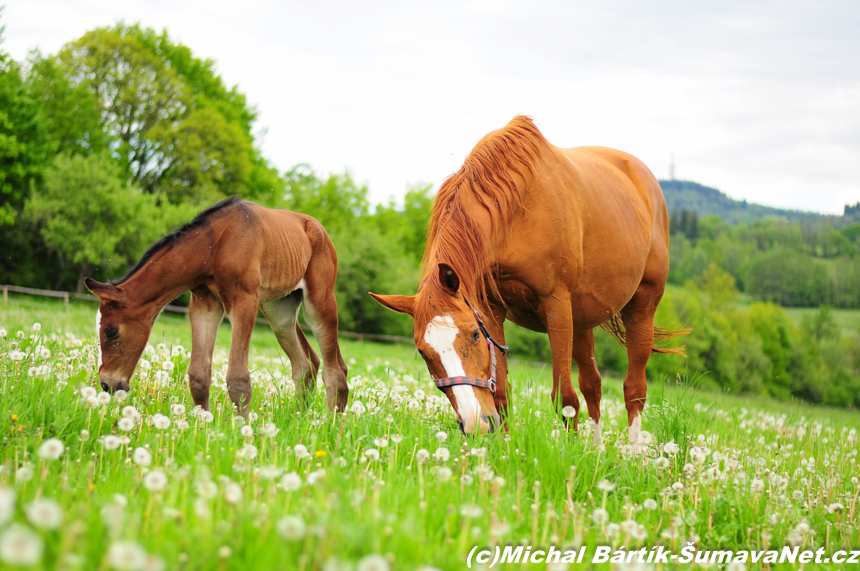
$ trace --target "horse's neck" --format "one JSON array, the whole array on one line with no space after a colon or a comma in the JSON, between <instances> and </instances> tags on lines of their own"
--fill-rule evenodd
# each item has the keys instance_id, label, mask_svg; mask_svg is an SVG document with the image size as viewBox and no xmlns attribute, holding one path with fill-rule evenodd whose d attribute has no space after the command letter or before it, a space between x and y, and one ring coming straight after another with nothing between
<instances>
[{"instance_id":1,"label":"horse's neck","mask_svg":"<svg viewBox=\"0 0 860 571\"><path fill-rule=\"evenodd\" d=\"M139 306L150 306L155 315L171 300L200 284L207 262L210 258L211 249L207 246L200 247L200 244L192 244L189 236L172 247L159 251L128 279L122 285L131 302Z\"/></svg>"}]
</instances>

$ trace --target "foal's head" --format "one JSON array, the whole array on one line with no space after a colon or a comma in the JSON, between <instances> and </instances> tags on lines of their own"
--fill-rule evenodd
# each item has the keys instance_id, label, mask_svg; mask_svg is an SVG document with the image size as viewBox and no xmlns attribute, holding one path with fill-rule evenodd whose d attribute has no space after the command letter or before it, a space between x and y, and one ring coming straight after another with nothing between
<instances>
[{"instance_id":1,"label":"foal's head","mask_svg":"<svg viewBox=\"0 0 860 571\"><path fill-rule=\"evenodd\" d=\"M99 340L99 379L101 386L105 391L112 392L116 390L129 390L131 377L148 340L152 325L150 317L144 308L131 309L127 306L125 293L121 287L102 283L86 278L86 287L102 301L96 316L96 330Z\"/></svg>"},{"instance_id":2,"label":"foal's head","mask_svg":"<svg viewBox=\"0 0 860 571\"><path fill-rule=\"evenodd\" d=\"M455 272L446 264L439 264L439 278L441 285L441 298L438 288L423 287L416 296L382 295L370 294L382 305L397 312L409 314L415 320L414 327L415 344L433 378L439 380L455 377L469 377L473 379L486 381L492 376L491 356L489 348L479 326L477 315L460 292L460 281ZM477 434L491 432L500 425L500 418L495 406L494 395L489 388L467 384L457 384L442 388L454 409L461 427L465 434Z\"/></svg>"}]
</instances>

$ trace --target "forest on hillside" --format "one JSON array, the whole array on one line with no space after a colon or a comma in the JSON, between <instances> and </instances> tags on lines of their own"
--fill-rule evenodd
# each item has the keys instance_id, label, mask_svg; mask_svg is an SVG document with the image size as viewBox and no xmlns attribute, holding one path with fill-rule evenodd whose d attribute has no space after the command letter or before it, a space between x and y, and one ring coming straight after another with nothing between
<instances>
[{"instance_id":1,"label":"forest on hillside","mask_svg":"<svg viewBox=\"0 0 860 571\"><path fill-rule=\"evenodd\" d=\"M366 292L412 294L415 290L433 195L430 186L412 186L403 200L371 205L367 190L347 173L320 173L301 163L281 173L262 155L255 134L256 111L237 87L226 85L210 60L202 60L163 32L122 24L93 30L53 54L33 53L25 62L14 61L0 46L0 282L62 290L81 290L84 276L104 280L121 277L151 242L216 201L235 194L267 206L304 212L317 218L330 232L339 255L338 299L341 330L410 336L411 320L380 307ZM698 377L700 384L726 390L801 399L840 406L860 406L860 329L836 328L831 308L860 308L860 225L768 218L733 224L695 210L673 210L670 287L657 315L660 325L693 327L685 339L688 358L655 355L648 366L651 380ZM507 337L514 357L547 360L550 353L546 336L510 326ZM597 337L597 360L602 370L623 371L627 360L621 346L602 333ZM798 324L782 306L820 307L811 317Z\"/></svg>"}]
</instances>

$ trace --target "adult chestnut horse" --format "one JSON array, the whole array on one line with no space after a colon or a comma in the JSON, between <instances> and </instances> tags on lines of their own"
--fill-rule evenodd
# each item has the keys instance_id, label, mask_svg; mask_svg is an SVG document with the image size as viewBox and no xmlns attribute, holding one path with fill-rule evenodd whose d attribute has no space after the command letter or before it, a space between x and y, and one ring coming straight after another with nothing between
<instances>
[{"instance_id":1,"label":"adult chestnut horse","mask_svg":"<svg viewBox=\"0 0 860 571\"><path fill-rule=\"evenodd\" d=\"M124 278L106 285L87 278L86 286L102 300L95 320L100 343L99 379L104 391L126 390L159 312L171 300L185 291L192 291L189 313L192 330L192 351L188 370L190 389L195 405L210 409L211 364L218 326L226 313L232 324L232 341L226 381L229 395L239 414L247 417L251 396L250 372L247 365L250 340L259 305L291 362L293 379L301 397L313 389L320 362L296 320L302 302L322 352L323 376L329 408L345 411L348 397L347 370L338 346L338 317L334 291L338 262L333 244L321 224L309 216L288 211L268 209L233 197L210 207L181 228L152 245Z\"/></svg>"},{"instance_id":2,"label":"adult chestnut horse","mask_svg":"<svg viewBox=\"0 0 860 571\"><path fill-rule=\"evenodd\" d=\"M669 268L669 230L665 201L658 181L642 162L626 153L602 147L558 148L548 142L528 117L516 116L505 128L487 134L470 153L461 169L443 183L434 201L425 254L423 283L414 297L370 294L385 307L414 317L415 342L439 388L446 393L466 433L493 431L508 408L508 392L503 323L506 318L529 329L550 334L553 374L552 398L558 408L571 407L579 413L580 403L571 381L571 358L578 366L580 387L594 425L594 442L601 444L600 417L601 379L594 358L593 328L601 325L626 344L630 364L623 384L631 439L636 444L646 395L645 368L651 352L678 352L656 347L653 341L683 333L654 328L654 315L664 290ZM494 369L499 358L498 379Z\"/></svg>"}]
</instances>

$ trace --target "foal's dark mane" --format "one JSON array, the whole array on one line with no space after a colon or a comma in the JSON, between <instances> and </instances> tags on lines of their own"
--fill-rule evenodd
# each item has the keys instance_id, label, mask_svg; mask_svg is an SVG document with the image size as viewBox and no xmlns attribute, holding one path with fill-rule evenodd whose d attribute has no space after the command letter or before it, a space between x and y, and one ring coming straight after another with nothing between
<instances>
[{"instance_id":1,"label":"foal's dark mane","mask_svg":"<svg viewBox=\"0 0 860 571\"><path fill-rule=\"evenodd\" d=\"M434 201L428 231L427 246L422 264L423 270L422 286L429 302L416 307L416 321L427 322L438 309L444 309L451 304L450 296L445 293L438 276L437 263L449 264L460 279L460 291L473 301L482 304L487 301L487 288L500 299L496 281L486 262L492 258L490 237L486 236L476 221L476 216L464 203L464 198L476 200L490 216L492 234L507 228L517 210L524 210L523 195L525 189L517 187L512 173L527 179L534 173L542 150L548 143L529 117L517 116L504 127L488 135L478 143L459 170L444 181Z\"/></svg>"},{"instance_id":2,"label":"foal's dark mane","mask_svg":"<svg viewBox=\"0 0 860 571\"><path fill-rule=\"evenodd\" d=\"M144 266L149 259L158 252L165 248L169 249L176 245L178 241L195 229L208 225L210 216L217 212L241 202L241 199L237 194L220 202L202 211L192 220L170 233L164 236L150 246L140 259L135 266L130 269L125 276L120 279L109 282L110 285L119 285L123 283L131 277Z\"/></svg>"}]
</instances>

